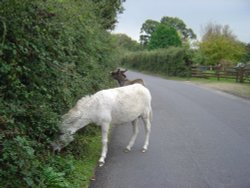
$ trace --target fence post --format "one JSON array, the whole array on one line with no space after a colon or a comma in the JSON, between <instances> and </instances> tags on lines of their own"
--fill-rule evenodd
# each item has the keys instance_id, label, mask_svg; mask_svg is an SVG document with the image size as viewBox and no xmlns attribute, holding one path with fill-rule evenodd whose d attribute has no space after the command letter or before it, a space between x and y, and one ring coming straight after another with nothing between
<instances>
[{"instance_id":1,"label":"fence post","mask_svg":"<svg viewBox=\"0 0 250 188\"><path fill-rule=\"evenodd\" d=\"M240 67L239 72L240 79L240 83L243 83L244 81L244 68L242 67Z\"/></svg>"},{"instance_id":2,"label":"fence post","mask_svg":"<svg viewBox=\"0 0 250 188\"><path fill-rule=\"evenodd\" d=\"M242 83L244 82L244 77L245 67L246 65L242 63L238 63L235 68L236 68L236 82L240 81L238 82Z\"/></svg>"},{"instance_id":3,"label":"fence post","mask_svg":"<svg viewBox=\"0 0 250 188\"><path fill-rule=\"evenodd\" d=\"M238 82L239 78L239 72L237 68L236 70L236 82Z\"/></svg>"},{"instance_id":4,"label":"fence post","mask_svg":"<svg viewBox=\"0 0 250 188\"><path fill-rule=\"evenodd\" d=\"M217 79L219 82L220 78L220 71L222 67L222 65L220 64L218 64L215 66Z\"/></svg>"}]
</instances>

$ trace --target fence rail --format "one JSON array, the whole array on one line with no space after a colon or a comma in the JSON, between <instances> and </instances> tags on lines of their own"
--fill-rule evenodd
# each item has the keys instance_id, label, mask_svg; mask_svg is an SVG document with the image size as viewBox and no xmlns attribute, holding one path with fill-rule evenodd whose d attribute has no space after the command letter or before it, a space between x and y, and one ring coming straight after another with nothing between
<instances>
[{"instance_id":1,"label":"fence rail","mask_svg":"<svg viewBox=\"0 0 250 188\"><path fill-rule=\"evenodd\" d=\"M234 79L237 82L243 83L246 82L250 83L250 66L242 66L230 67L212 66L191 66L191 75L192 77L207 78L217 78L217 80L220 80L222 78L230 79Z\"/></svg>"}]
</instances>

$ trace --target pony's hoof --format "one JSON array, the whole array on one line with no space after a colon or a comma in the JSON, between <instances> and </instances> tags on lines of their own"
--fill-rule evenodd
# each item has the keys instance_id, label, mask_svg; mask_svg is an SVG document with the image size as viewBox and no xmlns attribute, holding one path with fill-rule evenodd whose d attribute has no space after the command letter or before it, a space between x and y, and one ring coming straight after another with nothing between
<instances>
[{"instance_id":1,"label":"pony's hoof","mask_svg":"<svg viewBox=\"0 0 250 188\"><path fill-rule=\"evenodd\" d=\"M143 148L141 151L143 153L144 153L148 150Z\"/></svg>"},{"instance_id":2,"label":"pony's hoof","mask_svg":"<svg viewBox=\"0 0 250 188\"><path fill-rule=\"evenodd\" d=\"M130 152L131 150L132 149L125 148L124 151L126 153Z\"/></svg>"},{"instance_id":3,"label":"pony's hoof","mask_svg":"<svg viewBox=\"0 0 250 188\"><path fill-rule=\"evenodd\" d=\"M97 166L102 167L104 164L104 162L99 162L99 165Z\"/></svg>"}]
</instances>

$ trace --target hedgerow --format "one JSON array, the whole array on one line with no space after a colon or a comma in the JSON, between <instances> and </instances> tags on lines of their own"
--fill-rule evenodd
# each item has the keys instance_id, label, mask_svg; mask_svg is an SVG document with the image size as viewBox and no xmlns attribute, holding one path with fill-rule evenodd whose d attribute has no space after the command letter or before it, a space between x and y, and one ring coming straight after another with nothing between
<instances>
[{"instance_id":1,"label":"hedgerow","mask_svg":"<svg viewBox=\"0 0 250 188\"><path fill-rule=\"evenodd\" d=\"M115 65L114 61L110 35L106 30L107 25L103 25L104 20L98 15L98 3L87 0L38 0L34 1L24 0L2 0L0 4L0 118L0 187L71 187L75 184L66 177L72 176L78 156L85 156L84 152L78 152L74 149L70 149L62 155L54 155L50 150L50 143L57 134L60 117L82 96L93 93L98 90L109 87L113 84L110 79L108 74ZM76 144L86 148L88 144L85 139L85 143L76 140ZM88 137L88 129L83 135Z\"/></svg>"},{"instance_id":2,"label":"hedgerow","mask_svg":"<svg viewBox=\"0 0 250 188\"><path fill-rule=\"evenodd\" d=\"M136 52L131 52L124 55L121 61L122 64L126 66L130 67L134 69L141 70L158 73L162 73L169 76L187 76L189 72L189 69L185 60L186 58L187 60L187 53L185 49L184 48L176 47L171 47L164 49L160 49L148 51L147 50Z\"/></svg>"}]
</instances>

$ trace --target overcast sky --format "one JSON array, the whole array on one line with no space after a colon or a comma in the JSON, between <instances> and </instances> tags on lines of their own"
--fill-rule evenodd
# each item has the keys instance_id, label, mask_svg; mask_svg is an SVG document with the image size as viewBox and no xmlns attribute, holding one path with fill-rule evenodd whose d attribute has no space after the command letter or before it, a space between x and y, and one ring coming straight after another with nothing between
<instances>
[{"instance_id":1,"label":"overcast sky","mask_svg":"<svg viewBox=\"0 0 250 188\"><path fill-rule=\"evenodd\" d=\"M143 23L148 19L159 21L164 16L177 17L184 21L188 28L191 28L198 37L200 39L202 35L202 27L206 26L210 22L223 25L229 25L230 28L240 41L250 43L250 0L128 0L123 4L125 9L123 14L118 15L118 22L114 33L124 33L131 37L131 38L135 40L139 40L140 30Z\"/></svg>"}]
</instances>

